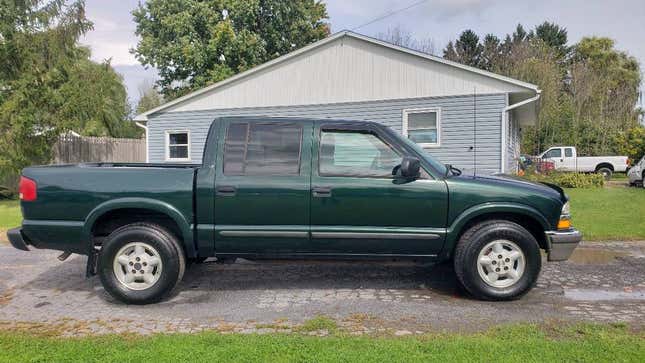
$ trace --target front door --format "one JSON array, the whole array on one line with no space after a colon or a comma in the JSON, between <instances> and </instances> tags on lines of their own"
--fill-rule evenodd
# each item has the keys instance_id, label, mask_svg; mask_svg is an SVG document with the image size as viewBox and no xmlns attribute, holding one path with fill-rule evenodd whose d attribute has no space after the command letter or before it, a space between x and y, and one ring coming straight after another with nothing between
<instances>
[{"instance_id":1,"label":"front door","mask_svg":"<svg viewBox=\"0 0 645 363\"><path fill-rule=\"evenodd\" d=\"M443 245L447 206L447 187L443 181L434 179L425 171L418 180L404 182L392 176L392 169L398 165L405 154L404 148L386 140L386 135L380 133L379 129L358 129L349 125L319 122L314 131L314 137L318 152L313 154L311 206L311 244L318 253L357 255L408 255L429 256L436 255Z\"/></svg>"},{"instance_id":2,"label":"front door","mask_svg":"<svg viewBox=\"0 0 645 363\"><path fill-rule=\"evenodd\" d=\"M544 159L547 161L553 162L554 166L555 169L560 170L564 167L564 160L562 152L562 148L556 147L558 148L552 148L547 151L543 156L542 159Z\"/></svg>"},{"instance_id":3,"label":"front door","mask_svg":"<svg viewBox=\"0 0 645 363\"><path fill-rule=\"evenodd\" d=\"M216 239L215 244L217 253L274 254L290 253L306 251L309 243L311 144L312 122L307 121L283 119L264 122L260 120L230 119L220 128L220 138L225 140L219 145L215 193L215 221Z\"/></svg>"}]
</instances>

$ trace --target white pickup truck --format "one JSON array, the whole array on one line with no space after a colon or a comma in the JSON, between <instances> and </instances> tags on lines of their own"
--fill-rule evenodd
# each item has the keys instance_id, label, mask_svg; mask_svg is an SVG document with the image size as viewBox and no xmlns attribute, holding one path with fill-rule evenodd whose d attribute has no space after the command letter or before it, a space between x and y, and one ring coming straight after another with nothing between
<instances>
[{"instance_id":1,"label":"white pickup truck","mask_svg":"<svg viewBox=\"0 0 645 363\"><path fill-rule=\"evenodd\" d=\"M606 180L609 180L614 172L625 172L629 165L629 160L627 156L598 156L578 157L576 148L572 146L558 146L550 148L538 156L541 160L553 162L556 170L576 172L594 172L603 174Z\"/></svg>"}]
</instances>

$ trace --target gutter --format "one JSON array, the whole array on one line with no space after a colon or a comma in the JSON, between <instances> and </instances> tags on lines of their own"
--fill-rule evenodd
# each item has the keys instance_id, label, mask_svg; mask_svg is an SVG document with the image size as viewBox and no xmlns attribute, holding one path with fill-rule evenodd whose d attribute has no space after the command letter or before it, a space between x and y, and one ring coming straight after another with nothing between
<instances>
[{"instance_id":1,"label":"gutter","mask_svg":"<svg viewBox=\"0 0 645 363\"><path fill-rule=\"evenodd\" d=\"M148 127L140 123L135 121L135 125L143 129L144 129L145 133L146 145L146 163L149 163L149 136Z\"/></svg>"},{"instance_id":2,"label":"gutter","mask_svg":"<svg viewBox=\"0 0 645 363\"><path fill-rule=\"evenodd\" d=\"M533 102L537 101L541 96L541 90L537 90L535 96L511 105L506 106L502 111L502 121L501 154L501 173L504 173L506 168L507 139L508 121L508 112L512 110Z\"/></svg>"}]
</instances>

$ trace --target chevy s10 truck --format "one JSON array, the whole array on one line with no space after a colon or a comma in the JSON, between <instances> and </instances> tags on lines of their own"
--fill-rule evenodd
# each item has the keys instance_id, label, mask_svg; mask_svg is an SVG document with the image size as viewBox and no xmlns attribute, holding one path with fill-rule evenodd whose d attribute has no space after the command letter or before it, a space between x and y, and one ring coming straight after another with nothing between
<instances>
[{"instance_id":1,"label":"chevy s10 truck","mask_svg":"<svg viewBox=\"0 0 645 363\"><path fill-rule=\"evenodd\" d=\"M21 227L7 232L13 247L28 251L29 246L63 251L62 260L72 253L88 255L87 275L98 274L106 291L125 303L144 304L167 298L182 278L187 264L214 257L219 261L269 259L405 259L433 263L452 260L459 283L476 299L509 300L522 296L535 285L542 265L541 249L545 251L549 261L567 260L583 236L571 226L568 198L560 187L528 182L507 177L465 176L455 167L438 162L416 144L384 126L369 122L288 118L246 117L216 119L211 125L204 148L202 165L101 163L24 168L20 184L21 206L24 219Z\"/></svg>"}]
</instances>

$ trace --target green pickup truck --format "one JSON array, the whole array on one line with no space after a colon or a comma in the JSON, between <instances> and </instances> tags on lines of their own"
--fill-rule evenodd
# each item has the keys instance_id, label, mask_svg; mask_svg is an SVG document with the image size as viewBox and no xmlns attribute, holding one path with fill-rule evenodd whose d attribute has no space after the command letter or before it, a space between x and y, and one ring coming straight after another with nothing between
<instances>
[{"instance_id":1,"label":"green pickup truck","mask_svg":"<svg viewBox=\"0 0 645 363\"><path fill-rule=\"evenodd\" d=\"M212 124L204 147L203 165L102 163L24 168L20 184L21 205L24 219L21 227L7 232L13 247L28 251L30 246L64 251L61 261L73 253L88 255L87 275L98 274L106 290L122 302L140 304L155 302L167 297L182 279L186 265L214 257L220 262L243 259L408 259L428 263L452 260L458 281L473 297L491 300L508 300L520 297L535 285L542 265L541 248L551 261L567 260L583 236L571 226L568 199L561 188L504 177L462 175L458 168L440 163L415 144L383 125L369 122L291 118L237 117L216 119Z\"/></svg>"}]
</instances>

